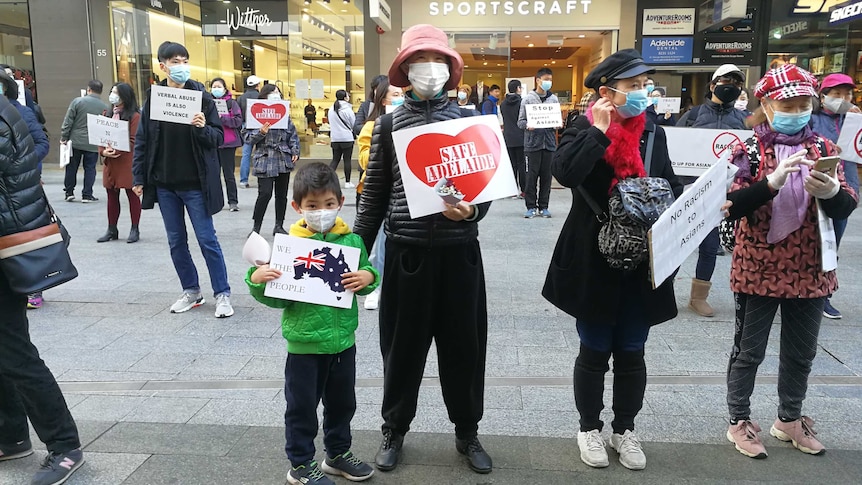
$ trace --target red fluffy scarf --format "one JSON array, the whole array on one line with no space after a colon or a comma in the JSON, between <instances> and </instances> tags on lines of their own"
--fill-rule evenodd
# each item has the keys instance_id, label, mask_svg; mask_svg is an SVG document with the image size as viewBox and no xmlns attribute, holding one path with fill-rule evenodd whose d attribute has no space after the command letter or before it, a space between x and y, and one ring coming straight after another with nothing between
<instances>
[{"instance_id":1,"label":"red fluffy scarf","mask_svg":"<svg viewBox=\"0 0 862 485\"><path fill-rule=\"evenodd\" d=\"M603 157L607 164L613 168L615 176L611 183L610 190L616 185L618 181L630 177L646 177L644 165L640 152L640 142L645 125L645 113L641 115L619 121L612 121L609 128L605 134L611 140L611 144L606 150ZM587 118L593 124L592 103L586 111Z\"/></svg>"}]
</instances>

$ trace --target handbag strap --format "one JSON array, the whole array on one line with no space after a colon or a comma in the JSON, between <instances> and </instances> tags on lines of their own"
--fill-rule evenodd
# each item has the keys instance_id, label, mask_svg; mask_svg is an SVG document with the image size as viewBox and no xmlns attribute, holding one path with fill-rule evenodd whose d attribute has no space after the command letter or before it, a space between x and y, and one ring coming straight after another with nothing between
<instances>
[{"instance_id":1,"label":"handbag strap","mask_svg":"<svg viewBox=\"0 0 862 485\"><path fill-rule=\"evenodd\" d=\"M656 128L655 125L652 125L649 130L646 149L646 157L644 163L646 177L650 177L650 172L651 164L653 153L653 149L655 137L655 132Z\"/></svg>"},{"instance_id":2,"label":"handbag strap","mask_svg":"<svg viewBox=\"0 0 862 485\"><path fill-rule=\"evenodd\" d=\"M603 224L607 221L607 215L600 207L593 197L591 197L581 184L577 188L579 192L585 200L590 208L594 212L596 217L599 222Z\"/></svg>"}]
</instances>

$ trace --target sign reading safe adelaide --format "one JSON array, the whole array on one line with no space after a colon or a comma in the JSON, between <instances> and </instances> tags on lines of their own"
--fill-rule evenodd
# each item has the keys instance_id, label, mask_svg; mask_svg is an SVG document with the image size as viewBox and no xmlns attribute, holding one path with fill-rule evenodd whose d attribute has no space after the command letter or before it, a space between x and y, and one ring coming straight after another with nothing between
<instances>
[{"instance_id":1,"label":"sign reading safe adelaide","mask_svg":"<svg viewBox=\"0 0 862 485\"><path fill-rule=\"evenodd\" d=\"M201 18L201 31L203 36L247 36L270 35L287 35L293 31L298 31L298 27L291 29L288 20L288 13L287 2L280 0L236 0L226 3L221 0L200 0Z\"/></svg>"},{"instance_id":2,"label":"sign reading safe adelaide","mask_svg":"<svg viewBox=\"0 0 862 485\"><path fill-rule=\"evenodd\" d=\"M750 65L754 64L754 54L753 50L754 36L750 34L705 34L701 59L701 63L718 65L729 63L740 65Z\"/></svg>"}]
</instances>

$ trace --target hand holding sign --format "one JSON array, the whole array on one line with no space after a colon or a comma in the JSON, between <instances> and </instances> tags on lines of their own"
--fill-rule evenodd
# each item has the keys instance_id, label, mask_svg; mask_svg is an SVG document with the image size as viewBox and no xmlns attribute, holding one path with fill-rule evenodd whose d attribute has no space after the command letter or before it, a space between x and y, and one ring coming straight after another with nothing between
<instances>
[{"instance_id":1,"label":"hand holding sign","mask_svg":"<svg viewBox=\"0 0 862 485\"><path fill-rule=\"evenodd\" d=\"M539 104L525 104L524 106L527 119L527 125L528 129L555 129L563 126L560 103L541 103Z\"/></svg>"},{"instance_id":2,"label":"hand holding sign","mask_svg":"<svg viewBox=\"0 0 862 485\"><path fill-rule=\"evenodd\" d=\"M192 124L196 115L201 113L203 92L190 89L174 88L154 84L151 88L150 101L150 119L182 124Z\"/></svg>"},{"instance_id":3,"label":"hand holding sign","mask_svg":"<svg viewBox=\"0 0 862 485\"><path fill-rule=\"evenodd\" d=\"M246 127L249 129L259 129L265 124L274 129L287 129L289 126L289 120L290 102L281 100L249 100L247 106Z\"/></svg>"}]
</instances>

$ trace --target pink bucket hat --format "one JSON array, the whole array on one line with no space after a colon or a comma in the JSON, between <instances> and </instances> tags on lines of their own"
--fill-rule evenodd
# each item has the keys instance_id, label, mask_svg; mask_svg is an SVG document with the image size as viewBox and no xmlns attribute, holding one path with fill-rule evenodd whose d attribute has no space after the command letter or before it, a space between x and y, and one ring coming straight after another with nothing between
<instances>
[{"instance_id":1,"label":"pink bucket hat","mask_svg":"<svg viewBox=\"0 0 862 485\"><path fill-rule=\"evenodd\" d=\"M821 92L825 89L840 86L846 85L855 88L855 82L853 78L848 75L839 73L830 74L825 77L821 83L820 88Z\"/></svg>"},{"instance_id":2,"label":"pink bucket hat","mask_svg":"<svg viewBox=\"0 0 862 485\"><path fill-rule=\"evenodd\" d=\"M757 84L755 88L755 97L759 99L765 97L775 100L781 100L795 97L806 96L817 96L817 91L818 81L812 74L794 64L788 63L774 69L769 70Z\"/></svg>"},{"instance_id":3,"label":"pink bucket hat","mask_svg":"<svg viewBox=\"0 0 862 485\"><path fill-rule=\"evenodd\" d=\"M392 85L400 87L405 87L410 85L407 75L401 68L402 64L415 52L424 50L441 53L450 59L450 78L443 89L449 90L457 88L463 73L463 61L460 55L453 49L449 47L447 35L441 30L431 25L425 24L419 24L411 27L404 32L400 50L389 70L389 80Z\"/></svg>"}]
</instances>

